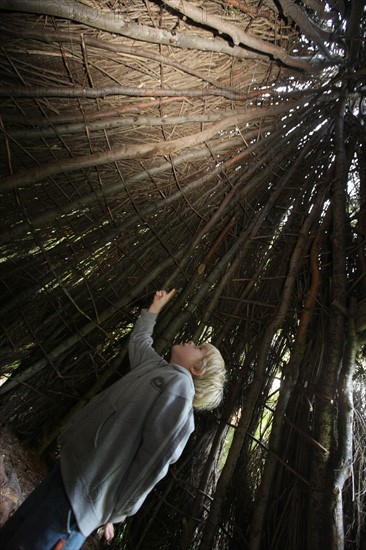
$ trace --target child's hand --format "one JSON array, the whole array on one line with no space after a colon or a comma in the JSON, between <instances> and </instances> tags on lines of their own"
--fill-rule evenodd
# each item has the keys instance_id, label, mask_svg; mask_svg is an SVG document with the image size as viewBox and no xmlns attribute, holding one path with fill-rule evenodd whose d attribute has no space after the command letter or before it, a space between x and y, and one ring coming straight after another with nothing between
<instances>
[{"instance_id":1,"label":"child's hand","mask_svg":"<svg viewBox=\"0 0 366 550\"><path fill-rule=\"evenodd\" d=\"M105 540L109 541L113 539L114 535L114 528L113 523L106 523L104 526L104 536Z\"/></svg>"},{"instance_id":2,"label":"child's hand","mask_svg":"<svg viewBox=\"0 0 366 550\"><path fill-rule=\"evenodd\" d=\"M154 298L152 303L148 309L149 312L154 313L159 313L164 306L168 303L175 293L177 289L173 289L169 292L168 292L164 290L159 290L155 292Z\"/></svg>"}]
</instances>

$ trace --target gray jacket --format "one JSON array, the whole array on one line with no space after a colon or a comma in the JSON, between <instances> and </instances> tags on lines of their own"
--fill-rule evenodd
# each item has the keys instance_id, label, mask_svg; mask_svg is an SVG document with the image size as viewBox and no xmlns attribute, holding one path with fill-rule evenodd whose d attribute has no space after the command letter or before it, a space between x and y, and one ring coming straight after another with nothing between
<instances>
[{"instance_id":1,"label":"gray jacket","mask_svg":"<svg viewBox=\"0 0 366 550\"><path fill-rule=\"evenodd\" d=\"M191 374L183 367L169 363L160 357L152 347L152 334L157 315L143 310L130 337L129 348L131 372L95 397L75 415L59 437L61 448L60 463L64 484L81 532L87 536L95 529L107 522L118 522L136 513L157 482L165 476L170 465L178 460L194 428L192 401L194 396L194 387Z\"/></svg>"}]
</instances>

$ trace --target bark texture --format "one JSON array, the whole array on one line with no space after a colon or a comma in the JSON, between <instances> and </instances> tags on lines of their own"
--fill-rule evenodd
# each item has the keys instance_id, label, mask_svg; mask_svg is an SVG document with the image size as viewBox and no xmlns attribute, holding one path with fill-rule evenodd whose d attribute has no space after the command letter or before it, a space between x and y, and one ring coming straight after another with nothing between
<instances>
[{"instance_id":1,"label":"bark texture","mask_svg":"<svg viewBox=\"0 0 366 550\"><path fill-rule=\"evenodd\" d=\"M156 349L166 356L172 343L187 340L210 341L219 347L226 361L228 378L224 404L216 411L196 416L197 429L183 456L134 518L130 517L112 546L126 549L276 550L361 549L365 531L365 407L366 277L365 2L309 0L232 0L200 2L168 0L101 0L46 2L31 0L1 1L0 96L0 254L0 411L2 420L42 456L55 457L57 435L63 423L95 394L128 372L128 336L141 308L148 305L155 289L176 287L178 291L156 326Z\"/></svg>"}]
</instances>

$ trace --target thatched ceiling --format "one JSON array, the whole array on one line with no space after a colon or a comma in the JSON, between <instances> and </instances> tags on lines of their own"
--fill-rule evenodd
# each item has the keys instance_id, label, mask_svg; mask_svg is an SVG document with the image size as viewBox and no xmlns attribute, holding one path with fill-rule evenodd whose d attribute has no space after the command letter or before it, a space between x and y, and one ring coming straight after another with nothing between
<instances>
[{"instance_id":1,"label":"thatched ceiling","mask_svg":"<svg viewBox=\"0 0 366 550\"><path fill-rule=\"evenodd\" d=\"M316 269L322 270L311 309L314 314L303 367L307 380L318 381L332 303L345 312L352 296L359 305L365 295L365 83L365 1L311 0L221 0L196 3L179 0L96 0L41 2L34 0L1 1L0 95L1 157L1 311L2 327L1 366L7 381L2 387L4 416L13 421L19 432L43 441L71 407L98 390L124 370L125 340L141 306L147 305L155 288L176 286L180 293L160 324L157 346L163 352L174 338L210 338L223 350L232 382L239 377L243 393L253 379L259 381L255 396L269 394L272 376L281 376L288 357ZM334 258L340 259L342 277L334 265Z\"/></svg>"}]
</instances>

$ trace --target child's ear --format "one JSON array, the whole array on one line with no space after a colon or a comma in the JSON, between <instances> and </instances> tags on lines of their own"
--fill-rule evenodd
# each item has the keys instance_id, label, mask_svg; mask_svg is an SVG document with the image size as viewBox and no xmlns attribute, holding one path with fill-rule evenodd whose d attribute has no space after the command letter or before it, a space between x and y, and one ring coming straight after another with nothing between
<instances>
[{"instance_id":1,"label":"child's ear","mask_svg":"<svg viewBox=\"0 0 366 550\"><path fill-rule=\"evenodd\" d=\"M202 367L199 365L192 365L189 369L193 377L198 377L202 375Z\"/></svg>"}]
</instances>

